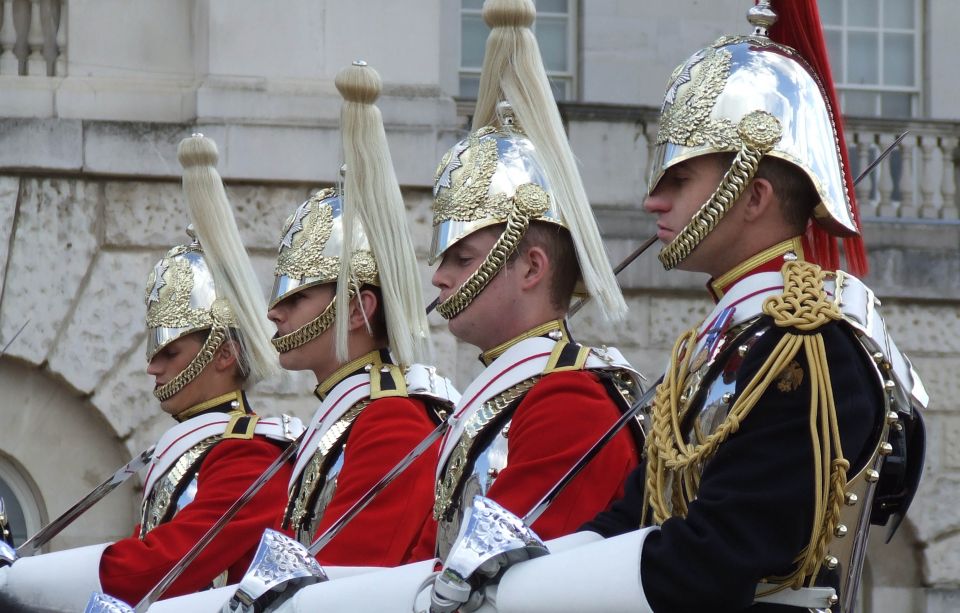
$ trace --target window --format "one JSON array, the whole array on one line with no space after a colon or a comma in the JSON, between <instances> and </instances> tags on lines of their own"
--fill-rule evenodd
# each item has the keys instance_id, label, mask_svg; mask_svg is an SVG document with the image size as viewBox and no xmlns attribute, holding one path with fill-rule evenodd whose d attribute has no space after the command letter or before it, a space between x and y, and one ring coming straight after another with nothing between
<instances>
[{"instance_id":1,"label":"window","mask_svg":"<svg viewBox=\"0 0 960 613\"><path fill-rule=\"evenodd\" d=\"M37 503L36 490L32 483L16 462L0 453L0 496L3 500L8 521L15 546L18 546L41 527L41 513Z\"/></svg>"},{"instance_id":2,"label":"window","mask_svg":"<svg viewBox=\"0 0 960 613\"><path fill-rule=\"evenodd\" d=\"M556 100L569 100L575 97L576 35L576 17L575 10L576 0L535 0L537 16L533 26L548 77ZM483 0L461 0L461 33L459 95L465 98L475 98L477 94L486 41L489 31L482 17Z\"/></svg>"},{"instance_id":3,"label":"window","mask_svg":"<svg viewBox=\"0 0 960 613\"><path fill-rule=\"evenodd\" d=\"M819 7L832 68L843 112L850 115L909 118L917 114L919 107L920 47L920 0L818 0Z\"/></svg>"}]
</instances>

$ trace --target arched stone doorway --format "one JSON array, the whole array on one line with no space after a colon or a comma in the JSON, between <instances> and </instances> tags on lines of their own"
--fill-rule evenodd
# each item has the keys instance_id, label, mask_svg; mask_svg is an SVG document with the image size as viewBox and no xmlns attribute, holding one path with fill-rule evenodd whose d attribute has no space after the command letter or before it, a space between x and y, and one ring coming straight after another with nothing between
<instances>
[{"instance_id":1,"label":"arched stone doorway","mask_svg":"<svg viewBox=\"0 0 960 613\"><path fill-rule=\"evenodd\" d=\"M8 507L16 507L14 533L29 534L59 515L127 461L130 455L110 426L90 404L41 369L13 359L0 359L0 478L9 497ZM137 493L129 482L109 495L55 538L44 550L55 550L113 540L130 534L136 522Z\"/></svg>"}]
</instances>

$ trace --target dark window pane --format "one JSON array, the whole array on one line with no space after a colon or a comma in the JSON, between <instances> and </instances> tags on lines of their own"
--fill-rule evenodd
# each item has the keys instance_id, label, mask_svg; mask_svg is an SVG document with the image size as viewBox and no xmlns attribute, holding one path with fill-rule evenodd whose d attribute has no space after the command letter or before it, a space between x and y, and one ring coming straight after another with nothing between
<instances>
[{"instance_id":1,"label":"dark window pane","mask_svg":"<svg viewBox=\"0 0 960 613\"><path fill-rule=\"evenodd\" d=\"M548 71L557 71L564 72L568 71L568 36L566 19L560 18L539 19L536 26L536 35L545 66Z\"/></svg>"},{"instance_id":2,"label":"dark window pane","mask_svg":"<svg viewBox=\"0 0 960 613\"><path fill-rule=\"evenodd\" d=\"M881 94L881 115L886 118L910 118L912 115L912 101L913 95L908 93L898 93L885 93Z\"/></svg>"},{"instance_id":3,"label":"dark window pane","mask_svg":"<svg viewBox=\"0 0 960 613\"><path fill-rule=\"evenodd\" d=\"M468 68L481 68L483 60L485 45L489 30L480 15L464 14L462 18L461 43L461 67Z\"/></svg>"},{"instance_id":4,"label":"dark window pane","mask_svg":"<svg viewBox=\"0 0 960 613\"><path fill-rule=\"evenodd\" d=\"M914 48L914 36L910 34L896 34L886 33L884 37L884 85L915 86L915 78L914 69L915 65Z\"/></svg>"},{"instance_id":5,"label":"dark window pane","mask_svg":"<svg viewBox=\"0 0 960 613\"><path fill-rule=\"evenodd\" d=\"M877 94L873 92L849 91L844 93L842 106L845 114L860 116L876 116L877 112Z\"/></svg>"},{"instance_id":6,"label":"dark window pane","mask_svg":"<svg viewBox=\"0 0 960 613\"><path fill-rule=\"evenodd\" d=\"M879 84L879 64L878 60L879 48L879 37L877 33L853 32L847 32L847 56L848 62L846 74L846 84Z\"/></svg>"},{"instance_id":7,"label":"dark window pane","mask_svg":"<svg viewBox=\"0 0 960 613\"><path fill-rule=\"evenodd\" d=\"M460 76L459 96L463 98L470 98L474 99L477 98L479 87L479 77L473 76Z\"/></svg>"},{"instance_id":8,"label":"dark window pane","mask_svg":"<svg viewBox=\"0 0 960 613\"><path fill-rule=\"evenodd\" d=\"M835 81L841 82L845 82L844 67L842 61L842 32L839 30L825 30L824 33L828 51L831 70Z\"/></svg>"},{"instance_id":9,"label":"dark window pane","mask_svg":"<svg viewBox=\"0 0 960 613\"><path fill-rule=\"evenodd\" d=\"M879 5L877 0L848 0L847 7L847 26L878 27L879 23L878 16Z\"/></svg>"},{"instance_id":10,"label":"dark window pane","mask_svg":"<svg viewBox=\"0 0 960 613\"><path fill-rule=\"evenodd\" d=\"M914 29L915 0L883 0L884 4L884 26L888 28Z\"/></svg>"},{"instance_id":11,"label":"dark window pane","mask_svg":"<svg viewBox=\"0 0 960 613\"><path fill-rule=\"evenodd\" d=\"M569 8L567 0L535 0L536 9L538 13L545 12L567 13Z\"/></svg>"},{"instance_id":12,"label":"dark window pane","mask_svg":"<svg viewBox=\"0 0 960 613\"><path fill-rule=\"evenodd\" d=\"M818 6L821 20L824 25L842 25L842 0L818 0Z\"/></svg>"}]
</instances>

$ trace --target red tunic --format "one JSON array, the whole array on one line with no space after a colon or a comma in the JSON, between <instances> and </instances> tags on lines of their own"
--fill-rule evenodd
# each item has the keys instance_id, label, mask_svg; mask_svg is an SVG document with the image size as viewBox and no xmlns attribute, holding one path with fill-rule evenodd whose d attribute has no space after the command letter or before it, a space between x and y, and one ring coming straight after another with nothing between
<instances>
[{"instance_id":1,"label":"red tunic","mask_svg":"<svg viewBox=\"0 0 960 613\"><path fill-rule=\"evenodd\" d=\"M511 422L508 440L508 463L486 495L519 516L524 516L583 455L622 414L596 375L586 371L565 371L548 374L530 390L518 406ZM571 533L622 496L625 480L638 463L638 456L631 432L624 430L611 440L566 488L531 528L542 538L547 540Z\"/></svg>"},{"instance_id":2,"label":"red tunic","mask_svg":"<svg viewBox=\"0 0 960 613\"><path fill-rule=\"evenodd\" d=\"M540 500L622 414L596 375L587 371L562 371L548 374L527 393L513 414L508 437L508 462L486 495L522 518ZM638 452L631 433L625 429L610 441L565 489L531 528L544 540L572 533L622 496L626 478L638 464ZM433 556L436 531L435 525L427 528L417 549L418 558Z\"/></svg>"},{"instance_id":3,"label":"red tunic","mask_svg":"<svg viewBox=\"0 0 960 613\"><path fill-rule=\"evenodd\" d=\"M199 470L196 497L169 521L154 528L142 540L138 538L139 526L134 530L134 536L115 542L104 551L100 563L100 579L104 592L133 605L140 601L188 551L281 453L282 448L259 435L249 440L225 439L215 445L203 459ZM228 524L166 592L164 597L172 597L198 591L207 587L226 568L229 572L228 582L238 583L248 567L265 528L273 526L284 509L287 485L293 468L288 464L282 468Z\"/></svg>"},{"instance_id":4,"label":"red tunic","mask_svg":"<svg viewBox=\"0 0 960 613\"><path fill-rule=\"evenodd\" d=\"M397 566L414 560L412 550L432 513L433 497L433 478L439 442L426 451L386 488L316 556L322 565ZM352 426L345 445L344 460L335 492L320 521L315 538L337 519L435 428L422 401L403 397L389 397L376 400L365 407Z\"/></svg>"}]
</instances>

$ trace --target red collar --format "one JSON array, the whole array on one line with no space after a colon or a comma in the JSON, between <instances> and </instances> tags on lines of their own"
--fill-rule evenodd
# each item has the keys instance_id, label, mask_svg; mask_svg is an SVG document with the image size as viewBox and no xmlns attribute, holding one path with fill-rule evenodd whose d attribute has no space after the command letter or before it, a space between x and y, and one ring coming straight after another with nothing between
<instances>
[{"instance_id":1,"label":"red collar","mask_svg":"<svg viewBox=\"0 0 960 613\"><path fill-rule=\"evenodd\" d=\"M802 238L797 236L774 245L758 253L739 264L724 274L710 280L706 286L716 304L737 282L750 275L765 272L779 272L786 260L787 254L793 254L798 260L804 260L804 242Z\"/></svg>"}]
</instances>

